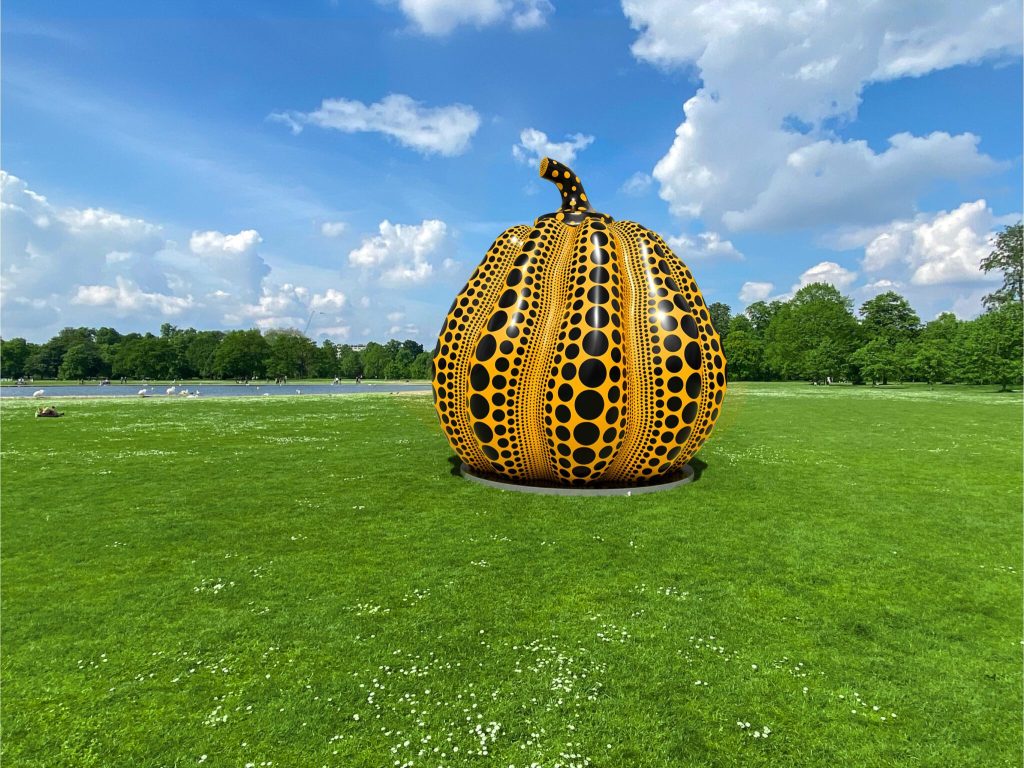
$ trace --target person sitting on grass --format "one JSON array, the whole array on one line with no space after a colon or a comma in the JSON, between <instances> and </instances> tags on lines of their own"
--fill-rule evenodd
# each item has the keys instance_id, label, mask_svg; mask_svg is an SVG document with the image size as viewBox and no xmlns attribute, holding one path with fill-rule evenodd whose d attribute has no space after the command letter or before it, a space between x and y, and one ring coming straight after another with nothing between
<instances>
[{"instance_id":1,"label":"person sitting on grass","mask_svg":"<svg viewBox=\"0 0 1024 768\"><path fill-rule=\"evenodd\" d=\"M36 417L60 417L65 414L62 412L58 412L54 406L47 406L39 409L36 414Z\"/></svg>"}]
</instances>

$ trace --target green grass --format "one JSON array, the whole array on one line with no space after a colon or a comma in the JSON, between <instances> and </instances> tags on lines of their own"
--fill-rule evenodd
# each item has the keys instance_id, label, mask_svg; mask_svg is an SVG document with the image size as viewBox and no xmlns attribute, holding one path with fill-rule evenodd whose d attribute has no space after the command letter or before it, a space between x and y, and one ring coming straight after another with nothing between
<instances>
[{"instance_id":1,"label":"green grass","mask_svg":"<svg viewBox=\"0 0 1024 768\"><path fill-rule=\"evenodd\" d=\"M34 419L36 401L2 403L2 757L4 766L393 766L556 766L1012 766L1021 758L1021 397L968 388L885 389L743 384L732 387L719 427L699 457L707 464L698 482L670 492L626 498L558 498L494 491L456 478L428 398L372 396L199 400L64 400L64 419Z\"/></svg>"}]
</instances>

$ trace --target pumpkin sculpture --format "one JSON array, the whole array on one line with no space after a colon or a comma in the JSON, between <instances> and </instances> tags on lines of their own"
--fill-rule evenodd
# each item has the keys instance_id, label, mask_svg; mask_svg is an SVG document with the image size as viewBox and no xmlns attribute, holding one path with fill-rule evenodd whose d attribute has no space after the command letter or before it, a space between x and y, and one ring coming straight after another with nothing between
<instances>
[{"instance_id":1,"label":"pumpkin sculpture","mask_svg":"<svg viewBox=\"0 0 1024 768\"><path fill-rule=\"evenodd\" d=\"M646 483L678 472L706 440L719 413L725 392L725 361L719 340L692 274L658 235L631 221L618 221L592 210L580 179L562 163L546 158L540 164L540 176L556 184L562 196L561 210L540 216L533 226L515 225L499 236L454 302L445 319L434 354L434 404L450 444L463 463L477 473L528 483L539 482L573 485Z\"/></svg>"}]
</instances>

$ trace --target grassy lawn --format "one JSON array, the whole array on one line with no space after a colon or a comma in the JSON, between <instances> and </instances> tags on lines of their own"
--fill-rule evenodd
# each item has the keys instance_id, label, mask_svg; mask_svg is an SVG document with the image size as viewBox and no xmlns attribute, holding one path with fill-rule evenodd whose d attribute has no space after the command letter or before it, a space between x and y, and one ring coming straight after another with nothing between
<instances>
[{"instance_id":1,"label":"grassy lawn","mask_svg":"<svg viewBox=\"0 0 1024 768\"><path fill-rule=\"evenodd\" d=\"M574 766L1020 766L1022 634L1021 399L986 388L889 389L733 384L717 430L698 458L707 464L697 483L664 493L624 498L558 498L494 491L455 477L428 396L370 396L200 400L64 400L65 419L34 419L37 402L2 403L2 758L4 766Z\"/></svg>"}]
</instances>

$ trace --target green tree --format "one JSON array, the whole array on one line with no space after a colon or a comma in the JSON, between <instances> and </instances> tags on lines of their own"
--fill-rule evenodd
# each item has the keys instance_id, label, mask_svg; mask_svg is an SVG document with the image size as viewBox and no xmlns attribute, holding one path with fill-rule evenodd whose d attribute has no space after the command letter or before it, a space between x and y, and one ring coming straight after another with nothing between
<instances>
[{"instance_id":1,"label":"green tree","mask_svg":"<svg viewBox=\"0 0 1024 768\"><path fill-rule=\"evenodd\" d=\"M185 353L185 357L189 371L195 376L202 378L211 378L218 375L215 363L215 358L217 349L225 335L222 331L198 331L190 340Z\"/></svg>"},{"instance_id":2,"label":"green tree","mask_svg":"<svg viewBox=\"0 0 1024 768\"><path fill-rule=\"evenodd\" d=\"M141 379L161 379L170 378L174 364L174 350L166 339L148 333L144 336L133 334L127 335L120 345L113 361L112 372L113 376Z\"/></svg>"},{"instance_id":3,"label":"green tree","mask_svg":"<svg viewBox=\"0 0 1024 768\"><path fill-rule=\"evenodd\" d=\"M312 365L312 375L318 378L332 378L338 375L338 349L332 341L325 339L316 351L315 359Z\"/></svg>"},{"instance_id":4,"label":"green tree","mask_svg":"<svg viewBox=\"0 0 1024 768\"><path fill-rule=\"evenodd\" d=\"M1020 383L1022 375L1022 339L1024 328L1019 304L1015 302L1006 302L997 308L963 324L961 328L958 359L963 360L963 369L967 380L976 383L999 383L1002 391L1006 391L1010 385Z\"/></svg>"},{"instance_id":5,"label":"green tree","mask_svg":"<svg viewBox=\"0 0 1024 768\"><path fill-rule=\"evenodd\" d=\"M352 349L350 345L344 344L338 350L338 371L337 375L343 378L354 379L359 376L363 375L363 365L360 353Z\"/></svg>"},{"instance_id":6,"label":"green tree","mask_svg":"<svg viewBox=\"0 0 1024 768\"><path fill-rule=\"evenodd\" d=\"M383 345L375 342L369 342L361 352L363 372L367 378L376 379L381 379L385 377L385 370L390 358L388 352Z\"/></svg>"},{"instance_id":7,"label":"green tree","mask_svg":"<svg viewBox=\"0 0 1024 768\"><path fill-rule=\"evenodd\" d=\"M432 364L432 356L430 352L422 351L417 355L408 368L408 377L414 379L430 379L433 373Z\"/></svg>"},{"instance_id":8,"label":"green tree","mask_svg":"<svg viewBox=\"0 0 1024 768\"><path fill-rule=\"evenodd\" d=\"M723 340L727 337L730 332L731 318L731 308L727 304L720 302L715 302L707 306L712 325L715 330Z\"/></svg>"},{"instance_id":9,"label":"green tree","mask_svg":"<svg viewBox=\"0 0 1024 768\"><path fill-rule=\"evenodd\" d=\"M851 360L860 368L862 375L876 383L879 379L883 385L888 384L888 377L893 374L902 379L910 370L916 350L913 344L920 329L920 319L905 298L892 290L878 295L863 303L860 309L862 335L866 343Z\"/></svg>"},{"instance_id":10,"label":"green tree","mask_svg":"<svg viewBox=\"0 0 1024 768\"><path fill-rule=\"evenodd\" d=\"M255 329L246 331L232 331L227 333L219 344L214 357L214 373L223 378L248 379L252 377L263 377L266 372L267 361L270 355L270 346L260 331Z\"/></svg>"},{"instance_id":11,"label":"green tree","mask_svg":"<svg viewBox=\"0 0 1024 768\"><path fill-rule=\"evenodd\" d=\"M770 302L761 301L757 301L749 305L745 311L745 313L753 325L756 332L763 337L771 323L772 320L784 305L781 301L775 300Z\"/></svg>"},{"instance_id":12,"label":"green tree","mask_svg":"<svg viewBox=\"0 0 1024 768\"><path fill-rule=\"evenodd\" d=\"M950 361L950 349L937 338L924 338L918 346L913 361L913 369L917 377L933 387L935 383L944 381L949 375L951 366Z\"/></svg>"},{"instance_id":13,"label":"green tree","mask_svg":"<svg viewBox=\"0 0 1024 768\"><path fill-rule=\"evenodd\" d=\"M764 376L764 341L753 331L752 326L748 329L738 329L735 324L730 331L729 336L723 342L723 347L727 361L727 375L730 380L761 380ZM745 320L749 326L749 320L743 316L738 316L737 320Z\"/></svg>"},{"instance_id":14,"label":"green tree","mask_svg":"<svg viewBox=\"0 0 1024 768\"><path fill-rule=\"evenodd\" d=\"M300 377L309 377L317 359L317 346L299 331L294 329L268 331L265 336L270 352L266 366L266 371L269 376Z\"/></svg>"},{"instance_id":15,"label":"green tree","mask_svg":"<svg viewBox=\"0 0 1024 768\"><path fill-rule=\"evenodd\" d=\"M850 361L860 369L861 376L871 381L873 386L880 381L885 385L890 374L894 372L896 361L894 350L882 336L876 336L858 349L850 356Z\"/></svg>"},{"instance_id":16,"label":"green tree","mask_svg":"<svg viewBox=\"0 0 1024 768\"><path fill-rule=\"evenodd\" d=\"M0 375L13 379L20 378L27 375L26 370L26 362L37 345L31 344L23 338L17 337L6 341L0 339Z\"/></svg>"},{"instance_id":17,"label":"green tree","mask_svg":"<svg viewBox=\"0 0 1024 768\"><path fill-rule=\"evenodd\" d=\"M851 311L851 300L843 296L832 284L814 283L800 289L790 301L780 306L775 312L765 333L765 363L783 377L789 379L804 378L819 381L828 376L837 378L846 373L850 355L858 345L859 327Z\"/></svg>"},{"instance_id":18,"label":"green tree","mask_svg":"<svg viewBox=\"0 0 1024 768\"><path fill-rule=\"evenodd\" d=\"M987 273L994 270L1002 271L1003 283L1001 288L984 297L983 302L988 309L996 308L1008 303L1021 303L1024 299L1024 234L1022 234L1022 222L1006 227L996 238L993 251L981 261L981 268Z\"/></svg>"},{"instance_id":19,"label":"green tree","mask_svg":"<svg viewBox=\"0 0 1024 768\"><path fill-rule=\"evenodd\" d=\"M79 380L101 375L106 375L109 371L98 346L95 341L89 341L75 342L69 346L64 355L58 371L58 378L65 380Z\"/></svg>"}]
</instances>

